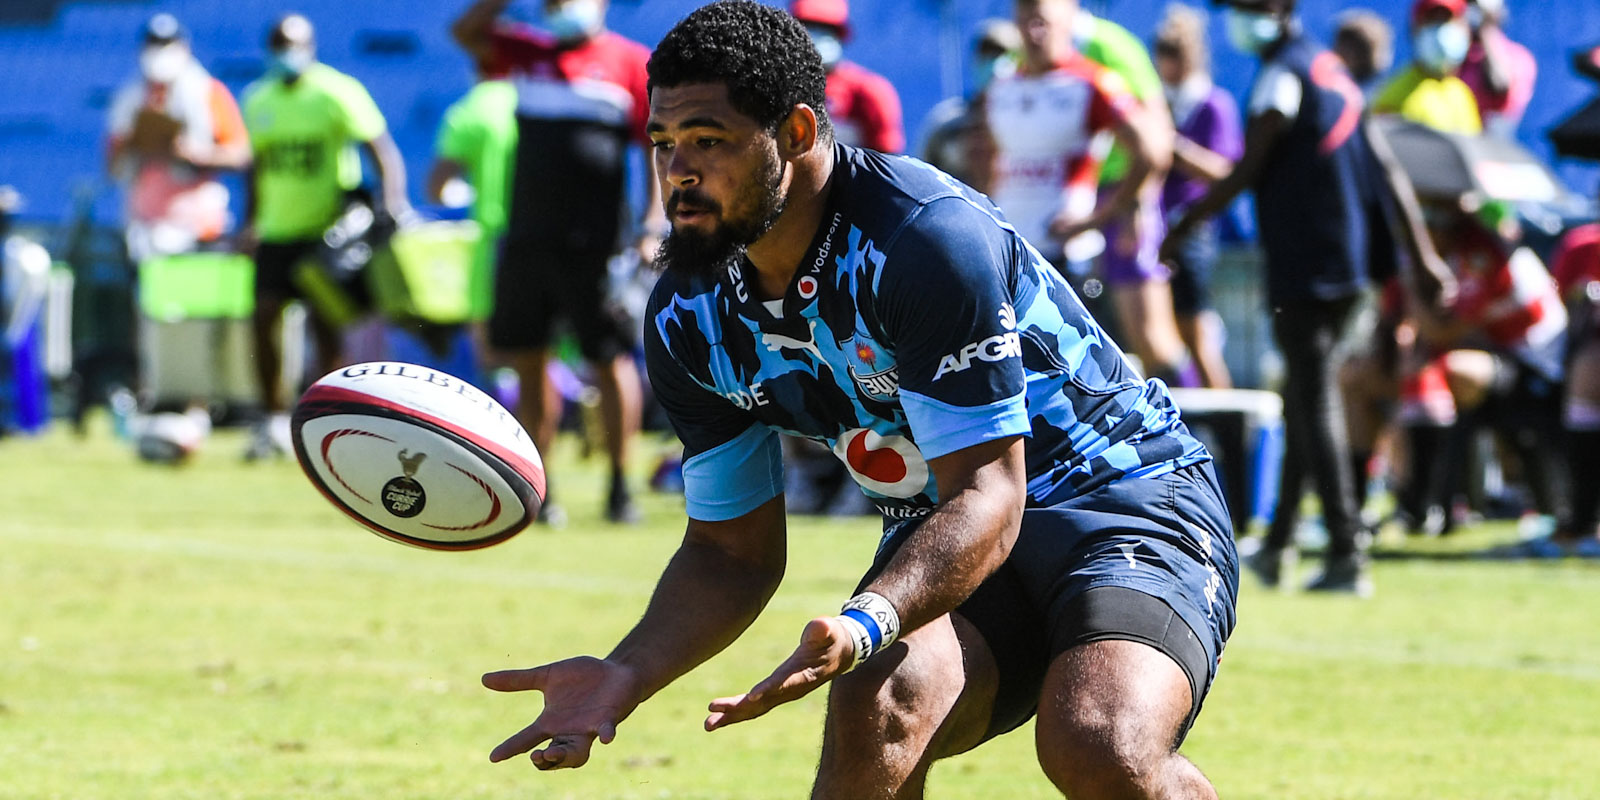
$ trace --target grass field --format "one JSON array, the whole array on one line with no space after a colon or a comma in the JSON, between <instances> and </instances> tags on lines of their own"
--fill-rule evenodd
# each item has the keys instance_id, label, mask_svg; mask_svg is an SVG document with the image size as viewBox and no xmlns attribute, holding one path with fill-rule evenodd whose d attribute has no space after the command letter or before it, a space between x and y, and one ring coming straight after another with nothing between
<instances>
[{"instance_id":1,"label":"grass field","mask_svg":"<svg viewBox=\"0 0 1600 800\"><path fill-rule=\"evenodd\" d=\"M7 800L359 798L365 800L505 798L804 798L820 733L821 693L760 720L711 735L699 729L706 700L748 687L786 655L806 618L837 608L866 562L877 537L870 521L794 521L789 579L752 631L733 648L641 708L583 770L542 774L520 761L490 765L488 749L537 713L537 697L494 695L477 684L482 671L607 650L635 619L681 532L681 499L648 496L646 525L623 530L598 523L598 465L578 461L571 441L555 454L573 524L562 532L533 529L497 548L466 554L420 552L378 539L336 514L290 462L244 466L238 435L220 435L195 463L177 469L143 466L105 433L82 442L54 432L38 439L0 441L0 797ZM1378 565L1379 595L1370 601L1270 593L1246 579L1237 630L1209 703L1185 749L1229 798L1600 798L1600 563L1495 563L1456 556L1513 535L1502 526L1433 542L1403 543ZM934 770L933 798L1048 798L1054 795L1033 764L1031 726Z\"/></svg>"}]
</instances>

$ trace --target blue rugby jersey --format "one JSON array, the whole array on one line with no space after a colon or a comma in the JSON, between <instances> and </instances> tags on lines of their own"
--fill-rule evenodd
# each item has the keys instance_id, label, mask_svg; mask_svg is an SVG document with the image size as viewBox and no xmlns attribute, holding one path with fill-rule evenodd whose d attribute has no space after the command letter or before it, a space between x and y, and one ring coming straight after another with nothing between
<instances>
[{"instance_id":1,"label":"blue rugby jersey","mask_svg":"<svg viewBox=\"0 0 1600 800\"><path fill-rule=\"evenodd\" d=\"M919 160L835 145L836 166L821 226L776 312L752 294L744 276L751 264L714 279L665 274L654 289L646 319L645 344L650 382L685 447L684 473L689 517L715 522L745 514L783 491L779 431L819 441L832 449L888 522L929 514L939 498L927 460L996 438L1025 435L1030 504L1056 504L1123 477L1155 477L1211 457L1188 432L1161 381L1141 380L1050 264L1017 233L988 199Z\"/></svg>"}]
</instances>

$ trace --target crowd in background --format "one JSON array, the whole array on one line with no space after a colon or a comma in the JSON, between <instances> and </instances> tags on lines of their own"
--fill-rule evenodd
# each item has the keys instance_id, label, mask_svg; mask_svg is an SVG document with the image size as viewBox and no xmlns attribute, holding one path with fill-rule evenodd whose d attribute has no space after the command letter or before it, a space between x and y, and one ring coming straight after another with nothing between
<instances>
[{"instance_id":1,"label":"crowd in background","mask_svg":"<svg viewBox=\"0 0 1600 800\"><path fill-rule=\"evenodd\" d=\"M1262 62L1247 97L1235 98L1211 80L1206 11L1174 3L1152 30L1131 31L1065 0L1018 0L1015 20L986 20L970 39L968 93L939 103L922 123L920 157L991 196L1028 240L1063 272L1149 375L1181 387L1230 388L1222 322L1209 289L1222 244L1218 216L1241 191L1255 192L1267 309L1284 362L1285 449L1278 508L1253 568L1274 583L1293 548L1303 488L1319 495L1332 569L1343 562L1354 580L1377 525L1365 490L1382 479L1395 489L1398 520L1411 532L1441 534L1481 513L1527 513L1546 529L1519 553L1600 555L1596 509L1600 467L1600 226L1579 227L1545 258L1523 243L1515 206L1484 194L1432 196L1415 188L1385 139L1394 119L1461 136L1513 138L1538 80L1534 56L1505 34L1503 0L1416 0L1405 32L1366 10L1345 11L1327 48L1306 34L1291 0L1226 0L1228 44ZM509 0L479 0L465 7L451 32L475 66L479 83L445 113L425 191L430 203L466 204L482 234L470 269L474 336L486 358L518 375L517 411L541 448L551 448L565 404L559 374L562 331L570 331L598 402L612 477L604 513L615 522L633 521L630 446L649 398L634 358L639 320L620 300L618 258L646 271L666 224L653 186L643 214L628 211L629 148L648 148L645 46L607 31L605 0L547 0L538 28L504 19ZM321 368L344 361L347 323L327 298L371 302L327 263L349 256L328 234L359 221L361 237L414 225L403 165L380 110L358 81L317 60L313 20L290 13L267 32L268 71L236 100L192 55L182 21L160 13L143 28L138 77L116 93L109 115L108 166L125 186L127 243L132 258L234 247L255 259L253 337L262 419L249 445L252 458L287 449L278 329L286 302L304 300ZM854 35L846 0L793 0L789 11L807 27L828 71L827 110L839 142L895 153L908 145L895 86L845 57ZM868 508L824 449L789 441L791 510L855 514ZM1476 474L1492 467L1530 489L1525 502L1501 509ZM238 231L225 230L229 200L218 173L243 170L246 195ZM1394 65L1395 36L1409 37L1411 61ZM546 502L544 521L561 524L560 503ZM1479 460L1480 441L1499 443Z\"/></svg>"}]
</instances>

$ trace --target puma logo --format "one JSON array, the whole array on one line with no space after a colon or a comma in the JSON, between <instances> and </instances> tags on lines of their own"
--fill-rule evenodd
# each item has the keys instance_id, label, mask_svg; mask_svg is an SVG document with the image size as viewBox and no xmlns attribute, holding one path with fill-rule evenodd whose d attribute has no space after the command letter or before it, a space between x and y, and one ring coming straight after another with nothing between
<instances>
[{"instance_id":1,"label":"puma logo","mask_svg":"<svg viewBox=\"0 0 1600 800\"><path fill-rule=\"evenodd\" d=\"M811 353L819 363L825 360L816 343L815 331L818 321L813 319L809 321L809 338L803 341L784 335L762 331L762 341L768 349L775 352L785 349L799 350Z\"/></svg>"}]
</instances>

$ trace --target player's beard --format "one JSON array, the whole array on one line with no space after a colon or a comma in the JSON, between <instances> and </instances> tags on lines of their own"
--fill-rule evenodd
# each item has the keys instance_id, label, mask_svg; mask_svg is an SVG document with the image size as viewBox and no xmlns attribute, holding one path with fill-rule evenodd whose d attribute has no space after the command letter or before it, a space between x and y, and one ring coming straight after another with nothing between
<instances>
[{"instance_id":1,"label":"player's beard","mask_svg":"<svg viewBox=\"0 0 1600 800\"><path fill-rule=\"evenodd\" d=\"M654 261L658 266L688 276L701 276L719 280L731 267L744 259L746 249L769 231L783 212L788 198L782 188L783 165L774 148L767 150L758 174L748 182L733 203L734 209L749 209L738 217L723 217L723 206L693 187L671 192L666 208L669 219L674 217L681 202L695 208L710 211L719 221L709 233L673 227L661 243Z\"/></svg>"}]
</instances>

